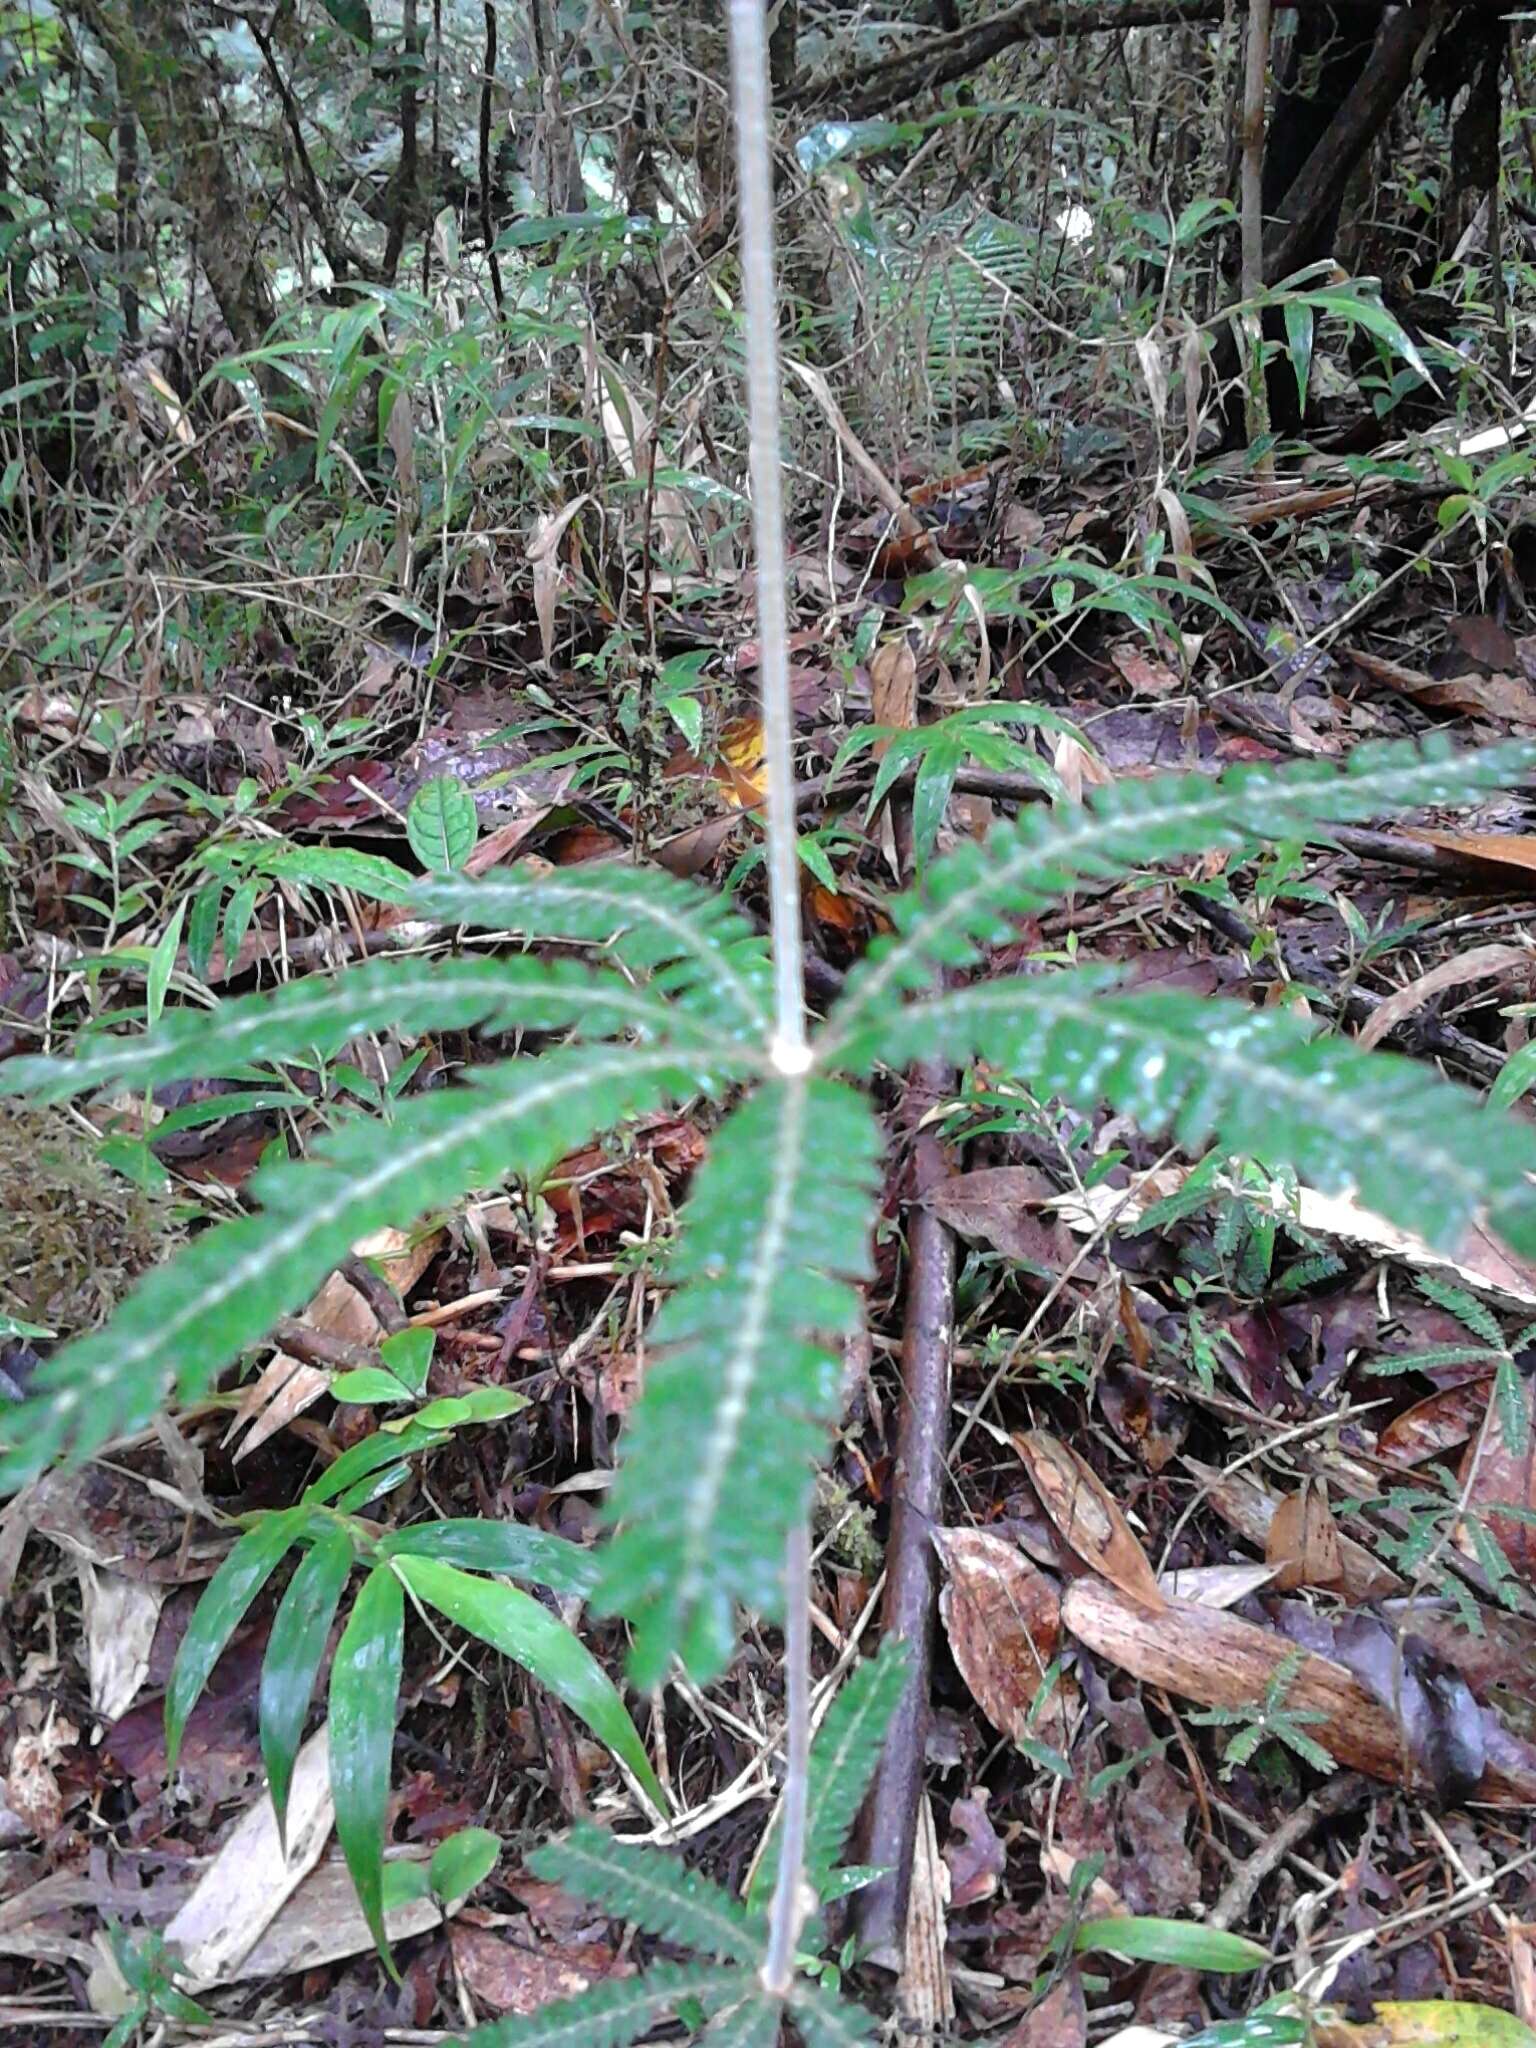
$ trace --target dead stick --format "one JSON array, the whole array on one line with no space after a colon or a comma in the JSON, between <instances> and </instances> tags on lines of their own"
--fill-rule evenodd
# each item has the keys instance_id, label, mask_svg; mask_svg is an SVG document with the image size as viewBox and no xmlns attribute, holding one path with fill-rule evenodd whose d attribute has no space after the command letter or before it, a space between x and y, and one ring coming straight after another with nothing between
<instances>
[{"instance_id":1,"label":"dead stick","mask_svg":"<svg viewBox=\"0 0 1536 2048\"><path fill-rule=\"evenodd\" d=\"M954 1327L955 1239L926 1199L950 1173L949 1156L934 1126L924 1127L924 1115L955 1085L952 1067L940 1059L915 1068L907 1101L915 1129L912 1196L908 1208L908 1273L902 1355L902 1386L882 1622L884 1633L907 1644L907 1684L888 1732L865 1815L862 1859L886 1873L855 1895L855 1919L861 1945L876 1960L900 1969L924 1776L938 1575L931 1534L940 1519L946 1470ZM903 874L912 872L910 803L899 802L893 814Z\"/></svg>"}]
</instances>

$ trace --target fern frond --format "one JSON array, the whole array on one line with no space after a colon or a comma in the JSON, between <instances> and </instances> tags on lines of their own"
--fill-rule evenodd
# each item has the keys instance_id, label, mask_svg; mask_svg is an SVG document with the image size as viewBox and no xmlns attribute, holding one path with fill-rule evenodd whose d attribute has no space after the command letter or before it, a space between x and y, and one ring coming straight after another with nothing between
<instances>
[{"instance_id":1,"label":"fern frond","mask_svg":"<svg viewBox=\"0 0 1536 2048\"><path fill-rule=\"evenodd\" d=\"M807 1509L813 1469L840 1404L841 1364L833 1339L854 1325L859 1301L850 1280L868 1273L878 1135L868 1104L852 1091L829 1081L792 1079L766 1085L721 1125L687 1207L672 1272L678 1284L657 1316L644 1396L627 1427L609 1513L620 1529L606 1555L597 1604L624 1613L637 1628L631 1670L640 1688L660 1682L674 1653L701 1683L722 1669L733 1650L736 1603L773 1615L783 1612L782 1557L786 1532Z\"/></svg>"},{"instance_id":2,"label":"fern frond","mask_svg":"<svg viewBox=\"0 0 1536 2048\"><path fill-rule=\"evenodd\" d=\"M529 1858L529 1867L537 1874L598 1905L613 1918L631 1921L650 1934L732 1962L755 1964L761 1961L767 1935L761 1918L700 1873L688 1869L678 1858L639 1844L626 1843L589 1824L578 1824L564 1839L542 1846Z\"/></svg>"},{"instance_id":3,"label":"fern frond","mask_svg":"<svg viewBox=\"0 0 1536 2048\"><path fill-rule=\"evenodd\" d=\"M172 1378L184 1399L194 1399L246 1346L259 1340L282 1314L303 1304L364 1234L453 1201L468 1188L495 1184L514 1174L534 1177L593 1132L661 1103L713 1091L733 1075L729 1064L670 1047L608 1046L568 1048L536 1059L506 1061L470 1071L467 1088L427 1093L403 1104L390 1124L358 1117L319 1138L310 1160L263 1167L250 1184L262 1210L209 1231L140 1282L107 1326L68 1345L38 1368L28 1400L0 1416L7 1447L0 1455L0 1488L18 1486L66 1450L81 1455L150 1421Z\"/></svg>"},{"instance_id":4,"label":"fern frond","mask_svg":"<svg viewBox=\"0 0 1536 2048\"><path fill-rule=\"evenodd\" d=\"M842 1686L815 1737L809 1762L806 1837L803 1867L807 1883L821 1895L838 1862L880 1756L888 1726L900 1700L907 1676L905 1647L897 1638L888 1638L875 1658L861 1662ZM752 1906L771 1897L777 1872L779 1848L777 1813L773 1832L756 1866L747 1901Z\"/></svg>"},{"instance_id":5,"label":"fern frond","mask_svg":"<svg viewBox=\"0 0 1536 2048\"><path fill-rule=\"evenodd\" d=\"M1293 1167L1324 1192L1353 1186L1364 1206L1448 1250L1481 1209L1518 1250L1536 1252L1536 1194L1525 1178L1536 1169L1536 1133L1416 1063L1363 1049L1337 1036L1317 1036L1290 1014L1171 993L1104 994L1102 975L1091 970L1000 981L948 992L905 1008L882 1034L881 1055L897 1065L928 1056L982 1057L1005 1067L1039 1091L1089 1107L1102 1098L1152 1131L1169 1128L1187 1150L1217 1139L1226 1150Z\"/></svg>"},{"instance_id":6,"label":"fern frond","mask_svg":"<svg viewBox=\"0 0 1536 2048\"><path fill-rule=\"evenodd\" d=\"M1245 766L1214 780L1196 776L1116 782L1073 811L1029 812L979 841L968 841L930 868L921 889L898 899L890 908L896 934L878 945L852 975L829 1021L821 1051L839 1055L845 1040L891 1014L901 993L929 985L943 968L969 965L986 945L1013 937L1008 919L1046 908L1084 880L1110 878L1183 856L1260 840L1323 835L1330 824L1465 800L1480 792L1506 786L1536 766L1536 748L1519 743L1456 756L1443 744L1361 747L1343 772L1312 761L1279 769Z\"/></svg>"},{"instance_id":7,"label":"fern frond","mask_svg":"<svg viewBox=\"0 0 1536 2048\"><path fill-rule=\"evenodd\" d=\"M858 2048L876 2037L877 2022L861 2005L837 1997L802 1978L796 1981L789 1998L791 2011L806 2048Z\"/></svg>"},{"instance_id":8,"label":"fern frond","mask_svg":"<svg viewBox=\"0 0 1536 2048\"><path fill-rule=\"evenodd\" d=\"M573 1028L594 1039L633 1030L644 1036L700 1043L701 1026L657 994L586 962L460 957L446 959L386 958L332 977L309 976L266 994L228 1001L211 1010L181 1009L168 1014L150 1034L133 1037L98 1035L70 1058L22 1057L0 1064L0 1091L51 1103L115 1082L141 1088L218 1074L253 1063L333 1054L360 1032L389 1027L408 1033L475 1028L547 1030Z\"/></svg>"},{"instance_id":9,"label":"fern frond","mask_svg":"<svg viewBox=\"0 0 1536 2048\"><path fill-rule=\"evenodd\" d=\"M513 2016L475 2028L464 2040L464 2048L625 2048L687 2001L695 2001L709 2011L751 1995L756 1985L755 1975L743 1969L696 1964L658 1964L639 1976L605 1982L575 1997L557 2001L528 2016Z\"/></svg>"},{"instance_id":10,"label":"fern frond","mask_svg":"<svg viewBox=\"0 0 1536 2048\"><path fill-rule=\"evenodd\" d=\"M784 2008L781 2000L766 1993L759 1985L753 1994L719 2014L709 2025L700 2039L711 2048L777 2048Z\"/></svg>"},{"instance_id":11,"label":"fern frond","mask_svg":"<svg viewBox=\"0 0 1536 2048\"><path fill-rule=\"evenodd\" d=\"M725 896L657 869L601 864L540 874L516 871L479 880L449 876L422 882L414 898L423 911L483 930L508 931L536 939L561 939L604 945L623 966L650 979L693 1014L731 1036L765 1039L771 1024L771 976L765 946Z\"/></svg>"}]
</instances>

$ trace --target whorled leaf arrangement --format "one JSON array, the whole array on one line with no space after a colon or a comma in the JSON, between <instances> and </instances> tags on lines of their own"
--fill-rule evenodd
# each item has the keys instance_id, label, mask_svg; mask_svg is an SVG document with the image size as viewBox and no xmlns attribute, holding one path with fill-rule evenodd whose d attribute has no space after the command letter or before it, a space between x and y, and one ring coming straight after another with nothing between
<instances>
[{"instance_id":1,"label":"whorled leaf arrangement","mask_svg":"<svg viewBox=\"0 0 1536 2048\"><path fill-rule=\"evenodd\" d=\"M264 1168L251 1185L257 1211L206 1233L129 1297L108 1329L70 1343L41 1367L33 1396L6 1420L0 1478L14 1486L63 1451L83 1455L146 1421L172 1382L189 1399L318 1285L358 1238L516 1174L532 1179L594 1132L661 1103L765 1081L721 1126L684 1217L648 1387L626 1434L597 1597L634 1621L637 1674L654 1681L676 1654L702 1679L726 1662L738 1604L776 1614L783 1538L805 1505L811 1462L838 1404L838 1337L852 1321L873 1212L875 1126L859 1096L835 1079L934 1052L986 1056L1035 1089L1090 1107L1101 1098L1192 1145L1210 1142L1297 1167L1322 1186L1354 1185L1369 1205L1432 1240L1449 1244L1481 1209L1522 1249L1536 1250L1536 1139L1429 1073L1224 1002L1112 991L1087 970L967 984L912 1001L943 970L973 969L1019 914L1041 909L1079 884L1220 846L1325 833L1329 823L1466 798L1529 772L1536 754L1523 746L1458 758L1445 747L1362 749L1344 774L1317 765L1115 785L1081 807L1032 814L932 865L922 889L895 906L895 934L856 971L813 1047L813 1073L787 1080L770 1067L766 962L744 921L717 895L667 877L608 867L547 876L422 882L421 907L487 931L602 946L606 965L522 958L383 961L121 1040L97 1032L77 1061L15 1061L0 1069L0 1088L53 1099L129 1079L136 1086L338 1050L350 1033L387 1020L413 1032L476 1021L600 1039L470 1068L463 1086L407 1100L388 1122L356 1118L316 1141L311 1159Z\"/></svg>"}]
</instances>

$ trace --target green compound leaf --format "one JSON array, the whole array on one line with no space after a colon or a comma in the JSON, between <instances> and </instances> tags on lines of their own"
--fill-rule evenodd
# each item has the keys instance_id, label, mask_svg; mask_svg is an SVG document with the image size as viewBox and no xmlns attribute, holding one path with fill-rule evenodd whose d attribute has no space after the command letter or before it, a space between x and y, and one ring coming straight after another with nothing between
<instances>
[{"instance_id":1,"label":"green compound leaf","mask_svg":"<svg viewBox=\"0 0 1536 2048\"><path fill-rule=\"evenodd\" d=\"M657 870L598 864L535 875L513 871L476 881L460 878L422 882L414 898L425 913L485 930L509 931L531 939L564 939L604 945L624 968L651 979L691 1014L729 1036L765 1041L771 1024L771 977L763 943L726 897Z\"/></svg>"},{"instance_id":2,"label":"green compound leaf","mask_svg":"<svg viewBox=\"0 0 1536 2048\"><path fill-rule=\"evenodd\" d=\"M1196 776L1120 782L1098 792L1081 807L1044 813L1032 810L978 842L967 842L931 867L920 890L898 899L890 908L896 935L876 947L853 973L829 1020L826 1052L840 1051L845 1040L892 1016L901 993L930 985L943 969L970 965L986 945L1013 939L1012 918L1048 908L1086 878L1108 879L1182 856L1264 840L1324 835L1328 824L1470 799L1480 792L1505 786L1536 767L1536 749L1521 743L1458 756L1443 745L1360 747L1343 773L1319 763L1233 770L1216 780Z\"/></svg>"},{"instance_id":3,"label":"green compound leaf","mask_svg":"<svg viewBox=\"0 0 1536 2048\"><path fill-rule=\"evenodd\" d=\"M447 774L427 781L411 800L405 816L408 843L423 867L433 874L452 874L463 868L474 848L478 835L478 817L473 797L456 777Z\"/></svg>"},{"instance_id":4,"label":"green compound leaf","mask_svg":"<svg viewBox=\"0 0 1536 2048\"><path fill-rule=\"evenodd\" d=\"M530 1595L494 1580L474 1577L454 1566L429 1557L396 1554L394 1568L418 1599L515 1662L555 1693L630 1770L660 1813L669 1805L639 1736L612 1681L574 1633Z\"/></svg>"},{"instance_id":5,"label":"green compound leaf","mask_svg":"<svg viewBox=\"0 0 1536 2048\"><path fill-rule=\"evenodd\" d=\"M987 1058L1043 1092L1086 1107L1105 1099L1151 1131L1170 1130L1187 1151L1216 1139L1225 1150L1293 1167L1325 1193L1353 1187L1365 1207L1449 1250L1482 1208L1517 1249L1536 1252L1536 1199L1524 1176L1536 1167L1536 1134L1518 1120L1489 1112L1476 1098L1415 1063L1361 1048L1342 1038L1312 1035L1302 1021L1281 1012L1167 993L1105 994L1103 972L1092 969L962 988L907 1007L878 1034L871 1031L846 1050L855 1059L877 1053L895 1065L933 1055Z\"/></svg>"},{"instance_id":6,"label":"green compound leaf","mask_svg":"<svg viewBox=\"0 0 1536 2048\"><path fill-rule=\"evenodd\" d=\"M812 1475L841 1402L842 1365L837 1339L857 1322L858 1295L851 1281L868 1273L879 1135L866 1100L833 1082L784 1079L765 1086L732 1114L717 1132L684 1217L671 1274L678 1284L655 1320L645 1394L627 1428L607 1518L620 1529L606 1553L597 1601L636 1624L632 1676L642 1690L660 1682L674 1653L701 1684L722 1670L734 1646L736 1603L773 1616L783 1612L782 1551L789 1528L807 1511Z\"/></svg>"},{"instance_id":7,"label":"green compound leaf","mask_svg":"<svg viewBox=\"0 0 1536 2048\"><path fill-rule=\"evenodd\" d=\"M388 1027L407 1033L459 1030L577 1030L594 1039L633 1031L648 1038L702 1042L698 1026L658 996L603 968L584 963L462 956L449 959L398 958L375 961L333 977L310 976L266 994L227 1001L210 1011L182 1009L164 1018L156 1031L138 1037L95 1034L74 1058L22 1057L0 1064L0 1092L53 1103L114 1083L138 1089L221 1074L256 1063L332 1056L359 1034Z\"/></svg>"},{"instance_id":8,"label":"green compound leaf","mask_svg":"<svg viewBox=\"0 0 1536 2048\"><path fill-rule=\"evenodd\" d=\"M561 1840L541 1846L528 1860L532 1871L595 1903L612 1917L632 1920L648 1933L733 1962L759 1964L767 1938L763 1920L700 1873L688 1869L677 1857L648 1847L626 1843L585 1822Z\"/></svg>"},{"instance_id":9,"label":"green compound leaf","mask_svg":"<svg viewBox=\"0 0 1536 2048\"><path fill-rule=\"evenodd\" d=\"M471 1187L494 1185L516 1173L534 1179L595 1131L665 1102L715 1092L729 1075L730 1063L667 1047L576 1047L470 1070L465 1090L434 1091L402 1103L388 1125L360 1117L321 1136L309 1160L264 1166L249 1183L262 1211L205 1233L139 1283L104 1329L77 1340L46 1360L33 1377L31 1397L0 1415L6 1446L0 1457L0 1488L18 1486L66 1451L79 1457L149 1421L173 1379L184 1399L196 1399L220 1370L268 1332L279 1316L302 1305L365 1234L451 1203ZM753 1063L740 1052L738 1072Z\"/></svg>"},{"instance_id":10,"label":"green compound leaf","mask_svg":"<svg viewBox=\"0 0 1536 2048\"><path fill-rule=\"evenodd\" d=\"M578 1997L548 2005L529 2017L509 2017L478 2028L466 2037L465 2048L625 2048L685 2003L694 2002L708 2011L750 1995L756 1987L756 1974L744 1969L696 1964L657 1964L640 1976L602 1983Z\"/></svg>"},{"instance_id":11,"label":"green compound leaf","mask_svg":"<svg viewBox=\"0 0 1536 2048\"><path fill-rule=\"evenodd\" d=\"M330 1770L337 1834L358 1900L381 1956L390 1963L384 1920L383 1892L384 1848L391 1765L403 1652L404 1591L391 1566L382 1565L365 1578L338 1646L329 1691Z\"/></svg>"}]
</instances>

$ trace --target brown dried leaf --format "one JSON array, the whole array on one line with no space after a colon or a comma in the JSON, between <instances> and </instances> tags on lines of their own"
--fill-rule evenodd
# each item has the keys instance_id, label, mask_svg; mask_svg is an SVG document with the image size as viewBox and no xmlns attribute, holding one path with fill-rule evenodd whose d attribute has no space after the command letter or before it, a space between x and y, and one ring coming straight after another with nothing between
<instances>
[{"instance_id":1,"label":"brown dried leaf","mask_svg":"<svg viewBox=\"0 0 1536 2048\"><path fill-rule=\"evenodd\" d=\"M632 1966L619 1963L612 1948L596 1942L555 1945L534 1932L526 1919L509 1936L456 1921L451 1930L450 1941L456 1968L474 2000L494 2014L530 2015L556 2000L577 1995L594 1982L632 1974Z\"/></svg>"},{"instance_id":2,"label":"brown dried leaf","mask_svg":"<svg viewBox=\"0 0 1536 2048\"><path fill-rule=\"evenodd\" d=\"M951 1839L944 1845L943 1856L950 1873L950 1906L956 1911L981 1903L995 1895L1006 1865L1006 1850L987 1813L989 1794L986 1787L978 1787L970 1797L955 1799L950 1810Z\"/></svg>"},{"instance_id":3,"label":"brown dried leaf","mask_svg":"<svg viewBox=\"0 0 1536 2048\"><path fill-rule=\"evenodd\" d=\"M1526 1585L1536 1585L1536 1431L1531 1422L1531 1388L1523 1381L1519 1393L1526 1415L1524 1448L1516 1452L1505 1438L1500 1404L1492 1387L1489 1392L1490 1409L1485 1436L1470 1447L1458 1474L1468 1509L1478 1514ZM1475 1558L1476 1553L1467 1531L1460 1530L1457 1541ZM1529 1520L1498 1512L1501 1507L1518 1511Z\"/></svg>"},{"instance_id":4,"label":"brown dried leaf","mask_svg":"<svg viewBox=\"0 0 1536 2048\"><path fill-rule=\"evenodd\" d=\"M1384 1462L1402 1468L1412 1468L1465 1443L1481 1423L1488 1404L1492 1381L1484 1378L1447 1387L1419 1401L1387 1425L1378 1439L1377 1454Z\"/></svg>"},{"instance_id":5,"label":"brown dried leaf","mask_svg":"<svg viewBox=\"0 0 1536 2048\"><path fill-rule=\"evenodd\" d=\"M1362 1047L1373 1047L1403 1020L1419 1011L1432 997L1444 991L1499 976L1512 975L1529 976L1534 958L1526 948L1498 943L1473 948L1446 961L1395 991L1367 1020L1357 1037Z\"/></svg>"},{"instance_id":6,"label":"brown dried leaf","mask_svg":"<svg viewBox=\"0 0 1536 2048\"><path fill-rule=\"evenodd\" d=\"M1024 1264L1055 1273L1064 1272L1076 1255L1076 1247L1066 1227L1035 1212L1057 1192L1041 1173L1028 1166L979 1169L940 1181L926 1196L927 1205L950 1228L969 1241L978 1242Z\"/></svg>"},{"instance_id":7,"label":"brown dried leaf","mask_svg":"<svg viewBox=\"0 0 1536 2048\"><path fill-rule=\"evenodd\" d=\"M1061 1745L1075 1705L1075 1686L1062 1679L1031 1730L1029 1711L1060 1642L1060 1588L1005 1539L981 1530L935 1529L933 1542L949 1578L940 1595L940 1614L958 1669L989 1722L1002 1734L1017 1742L1029 1736Z\"/></svg>"},{"instance_id":8,"label":"brown dried leaf","mask_svg":"<svg viewBox=\"0 0 1536 2048\"><path fill-rule=\"evenodd\" d=\"M904 729L915 726L917 705L917 674L915 653L904 637L881 644L870 658L871 720L876 726ZM889 741L878 741L873 750L878 759L887 748Z\"/></svg>"},{"instance_id":9,"label":"brown dried leaf","mask_svg":"<svg viewBox=\"0 0 1536 2048\"><path fill-rule=\"evenodd\" d=\"M1342 1580L1339 1532L1321 1484L1308 1478L1297 1491L1280 1502L1273 1515L1265 1538L1266 1562L1276 1568L1274 1583L1277 1592L1293 1591L1303 1587L1336 1587Z\"/></svg>"},{"instance_id":10,"label":"brown dried leaf","mask_svg":"<svg viewBox=\"0 0 1536 2048\"><path fill-rule=\"evenodd\" d=\"M1077 1966L1075 1962L1037 2004L996 2044L996 2048L1086 2048L1088 2036L1086 2008Z\"/></svg>"},{"instance_id":11,"label":"brown dried leaf","mask_svg":"<svg viewBox=\"0 0 1536 2048\"><path fill-rule=\"evenodd\" d=\"M1160 1612L1166 1605L1151 1564L1123 1514L1106 1487L1079 1455L1047 1431L1015 1432L1012 1437L1044 1507L1064 1541L1083 1562L1151 1612Z\"/></svg>"},{"instance_id":12,"label":"brown dried leaf","mask_svg":"<svg viewBox=\"0 0 1536 2048\"><path fill-rule=\"evenodd\" d=\"M1243 1474L1227 1474L1186 1456L1185 1465L1200 1481L1205 1495L1230 1526L1254 1546L1266 1549L1270 1525L1281 1502ZM1338 1538L1343 1594L1350 1603L1360 1603L1404 1592L1404 1582L1362 1545L1340 1531Z\"/></svg>"},{"instance_id":13,"label":"brown dried leaf","mask_svg":"<svg viewBox=\"0 0 1536 2048\"><path fill-rule=\"evenodd\" d=\"M1155 1617L1109 1584L1086 1578L1070 1584L1063 1596L1063 1624L1084 1646L1142 1681L1208 1706L1241 1708L1262 1700L1267 1687L1297 1646L1286 1638L1215 1609L1171 1603ZM1407 1759L1403 1734L1396 1720L1342 1664L1304 1651L1286 1695L1286 1707L1320 1716L1307 1730L1339 1763L1390 1783L1403 1783ZM1526 1806L1536 1799L1536 1770L1514 1759L1489 1763L1475 1792L1479 1799L1493 1804Z\"/></svg>"},{"instance_id":14,"label":"brown dried leaf","mask_svg":"<svg viewBox=\"0 0 1536 2048\"><path fill-rule=\"evenodd\" d=\"M1454 833L1415 827L1411 836L1461 857L1472 867L1496 870L1504 887L1515 886L1536 869L1536 835L1488 833Z\"/></svg>"}]
</instances>

